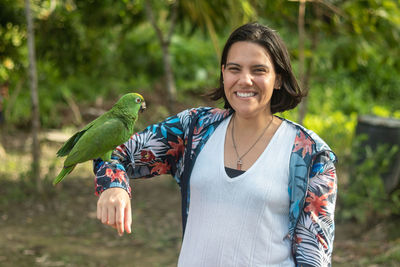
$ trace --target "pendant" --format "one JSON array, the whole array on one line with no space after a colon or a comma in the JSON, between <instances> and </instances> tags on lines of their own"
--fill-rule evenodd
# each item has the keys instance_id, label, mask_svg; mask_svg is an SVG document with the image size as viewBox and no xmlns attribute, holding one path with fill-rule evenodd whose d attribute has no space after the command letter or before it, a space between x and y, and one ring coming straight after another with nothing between
<instances>
[{"instance_id":1,"label":"pendant","mask_svg":"<svg viewBox=\"0 0 400 267\"><path fill-rule=\"evenodd\" d=\"M241 170L242 165L243 165L241 160L240 157L237 161L237 169L240 170Z\"/></svg>"}]
</instances>

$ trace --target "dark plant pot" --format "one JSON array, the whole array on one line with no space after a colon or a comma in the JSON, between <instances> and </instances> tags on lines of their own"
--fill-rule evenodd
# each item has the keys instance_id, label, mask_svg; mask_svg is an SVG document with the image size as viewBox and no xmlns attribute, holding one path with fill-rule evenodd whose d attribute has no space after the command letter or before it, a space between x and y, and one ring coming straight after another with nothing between
<instances>
[{"instance_id":1,"label":"dark plant pot","mask_svg":"<svg viewBox=\"0 0 400 267\"><path fill-rule=\"evenodd\" d=\"M356 136L365 135L369 137L361 143L364 146L370 146L373 151L375 151L379 145L387 144L389 148L396 145L400 148L400 123L400 119L378 117L376 116L365 115L358 118L358 123L356 129ZM392 161L388 169L381 175L384 183L385 191L389 194L395 190L399 186L400 178L400 150L399 149L393 157ZM360 155L360 161L365 160L365 155Z\"/></svg>"}]
</instances>

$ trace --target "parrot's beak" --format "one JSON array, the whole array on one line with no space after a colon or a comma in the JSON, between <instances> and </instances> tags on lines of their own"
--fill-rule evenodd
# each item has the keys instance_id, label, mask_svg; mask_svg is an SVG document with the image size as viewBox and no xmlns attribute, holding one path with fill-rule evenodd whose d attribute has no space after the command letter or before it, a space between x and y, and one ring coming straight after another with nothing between
<instances>
[{"instance_id":1,"label":"parrot's beak","mask_svg":"<svg viewBox=\"0 0 400 267\"><path fill-rule=\"evenodd\" d=\"M146 104L147 103L143 102L142 101L141 106L139 111L142 113L146 108Z\"/></svg>"}]
</instances>

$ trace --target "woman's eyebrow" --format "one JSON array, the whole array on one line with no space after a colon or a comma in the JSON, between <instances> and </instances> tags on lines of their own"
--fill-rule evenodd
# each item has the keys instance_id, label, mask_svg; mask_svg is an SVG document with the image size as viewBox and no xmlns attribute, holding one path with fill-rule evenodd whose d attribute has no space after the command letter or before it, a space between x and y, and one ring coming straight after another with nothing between
<instances>
[{"instance_id":1,"label":"woman's eyebrow","mask_svg":"<svg viewBox=\"0 0 400 267\"><path fill-rule=\"evenodd\" d=\"M270 67L266 65L262 64L258 64L251 66L255 68L261 68L259 67L264 68L265 68L269 69Z\"/></svg>"},{"instance_id":2,"label":"woman's eyebrow","mask_svg":"<svg viewBox=\"0 0 400 267\"><path fill-rule=\"evenodd\" d=\"M227 66L231 66L231 65L240 67L240 64L235 63L231 62L230 62L225 65Z\"/></svg>"}]
</instances>

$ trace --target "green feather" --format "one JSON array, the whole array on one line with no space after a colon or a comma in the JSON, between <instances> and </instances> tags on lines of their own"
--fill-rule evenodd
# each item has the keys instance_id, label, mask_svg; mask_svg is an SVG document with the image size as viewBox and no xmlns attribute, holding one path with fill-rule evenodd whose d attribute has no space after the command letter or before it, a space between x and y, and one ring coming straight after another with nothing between
<instances>
[{"instance_id":1,"label":"green feather","mask_svg":"<svg viewBox=\"0 0 400 267\"><path fill-rule=\"evenodd\" d=\"M56 178L54 179L53 184L54 185L55 185L62 181L66 175L70 173L74 169L76 165L75 165L68 167L64 167Z\"/></svg>"},{"instance_id":2,"label":"green feather","mask_svg":"<svg viewBox=\"0 0 400 267\"><path fill-rule=\"evenodd\" d=\"M80 138L86 131L86 129L76 133L66 141L64 145L57 151L56 155L59 157L67 156L70 152L74 146Z\"/></svg>"},{"instance_id":3,"label":"green feather","mask_svg":"<svg viewBox=\"0 0 400 267\"><path fill-rule=\"evenodd\" d=\"M134 132L134 125L137 119L139 110L144 106L144 101L143 97L135 93L131 93L123 96L119 100L111 109L87 125L81 130L68 139L62 147L57 151L57 157L68 156L64 162L64 167L54 181L53 184L57 184L67 175L73 170L76 164L101 157L105 161L109 161L113 150L118 146L128 141Z\"/></svg>"}]
</instances>

